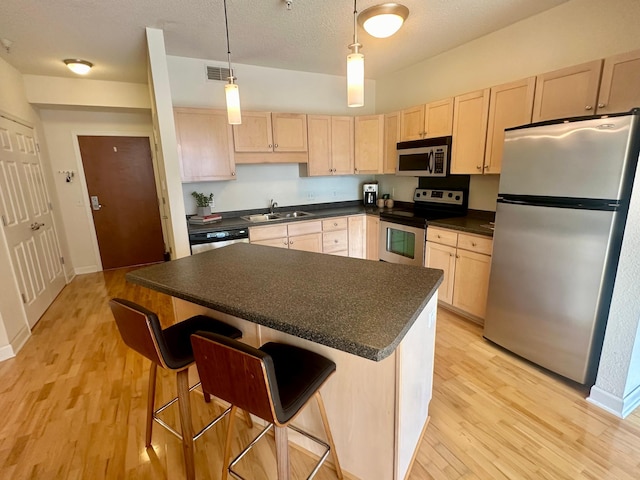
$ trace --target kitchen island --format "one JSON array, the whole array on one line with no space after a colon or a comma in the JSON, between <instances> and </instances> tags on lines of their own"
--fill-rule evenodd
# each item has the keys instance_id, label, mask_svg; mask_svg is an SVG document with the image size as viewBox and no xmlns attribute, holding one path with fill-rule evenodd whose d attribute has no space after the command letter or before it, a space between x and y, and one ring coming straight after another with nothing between
<instances>
[{"instance_id":1,"label":"kitchen island","mask_svg":"<svg viewBox=\"0 0 640 480\"><path fill-rule=\"evenodd\" d=\"M207 312L243 330L243 341L256 346L268 341L279 341L297 345L318 352L337 363L337 372L322 390L341 465L352 477L370 480L404 479L408 473L428 419L428 409L432 386L437 290L442 280L442 271L246 244L237 244L127 273L127 280L172 296L177 320ZM294 424L322 437L322 426L317 412L312 407L302 412ZM291 434L290 440L312 451L313 447L304 438Z\"/></svg>"}]
</instances>

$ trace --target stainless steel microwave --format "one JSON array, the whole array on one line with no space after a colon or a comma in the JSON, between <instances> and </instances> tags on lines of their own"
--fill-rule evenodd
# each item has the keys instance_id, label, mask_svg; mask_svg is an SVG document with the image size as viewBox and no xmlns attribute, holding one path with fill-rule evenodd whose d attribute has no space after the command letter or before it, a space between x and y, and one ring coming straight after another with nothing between
<instances>
[{"instance_id":1,"label":"stainless steel microwave","mask_svg":"<svg viewBox=\"0 0 640 480\"><path fill-rule=\"evenodd\" d=\"M397 143L397 164L396 175L405 176L430 177L445 177L449 174L451 153L452 136L434 138L403 142Z\"/></svg>"}]
</instances>

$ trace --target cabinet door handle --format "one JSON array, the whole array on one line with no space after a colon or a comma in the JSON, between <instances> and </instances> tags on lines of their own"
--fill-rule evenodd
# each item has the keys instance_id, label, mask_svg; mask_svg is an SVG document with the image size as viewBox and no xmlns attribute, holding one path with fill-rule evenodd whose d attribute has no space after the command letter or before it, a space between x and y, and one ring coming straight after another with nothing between
<instances>
[{"instance_id":1,"label":"cabinet door handle","mask_svg":"<svg viewBox=\"0 0 640 480\"><path fill-rule=\"evenodd\" d=\"M480 166L476 166L477 170L481 170L483 168Z\"/></svg>"},{"instance_id":2,"label":"cabinet door handle","mask_svg":"<svg viewBox=\"0 0 640 480\"><path fill-rule=\"evenodd\" d=\"M289 244L292 245L293 245L294 242L293 241L289 241Z\"/></svg>"},{"instance_id":3,"label":"cabinet door handle","mask_svg":"<svg viewBox=\"0 0 640 480\"><path fill-rule=\"evenodd\" d=\"M455 256L456 258L460 258L460 256L456 254Z\"/></svg>"},{"instance_id":4,"label":"cabinet door handle","mask_svg":"<svg viewBox=\"0 0 640 480\"><path fill-rule=\"evenodd\" d=\"M604 108L608 105L601 103L599 103L598 106L598 108Z\"/></svg>"},{"instance_id":5,"label":"cabinet door handle","mask_svg":"<svg viewBox=\"0 0 640 480\"><path fill-rule=\"evenodd\" d=\"M586 107L585 105L585 110L589 111L592 110L593 107L591 105L587 105Z\"/></svg>"},{"instance_id":6,"label":"cabinet door handle","mask_svg":"<svg viewBox=\"0 0 640 480\"><path fill-rule=\"evenodd\" d=\"M234 172L231 172L232 177L233 176L237 175L236 174L235 170Z\"/></svg>"},{"instance_id":7,"label":"cabinet door handle","mask_svg":"<svg viewBox=\"0 0 640 480\"><path fill-rule=\"evenodd\" d=\"M271 144L268 145L269 148L273 148L273 145Z\"/></svg>"},{"instance_id":8,"label":"cabinet door handle","mask_svg":"<svg viewBox=\"0 0 640 480\"><path fill-rule=\"evenodd\" d=\"M472 246L474 247L477 246L476 242L472 242Z\"/></svg>"},{"instance_id":9,"label":"cabinet door handle","mask_svg":"<svg viewBox=\"0 0 640 480\"><path fill-rule=\"evenodd\" d=\"M286 245L288 245L288 241L286 239L283 244Z\"/></svg>"},{"instance_id":10,"label":"cabinet door handle","mask_svg":"<svg viewBox=\"0 0 640 480\"><path fill-rule=\"evenodd\" d=\"M437 237L439 239L442 237L438 234Z\"/></svg>"},{"instance_id":11,"label":"cabinet door handle","mask_svg":"<svg viewBox=\"0 0 640 480\"><path fill-rule=\"evenodd\" d=\"M275 144L274 147L277 148L278 148L278 144Z\"/></svg>"},{"instance_id":12,"label":"cabinet door handle","mask_svg":"<svg viewBox=\"0 0 640 480\"><path fill-rule=\"evenodd\" d=\"M337 238L336 240L335 238L334 243L336 243L337 245L338 241Z\"/></svg>"}]
</instances>

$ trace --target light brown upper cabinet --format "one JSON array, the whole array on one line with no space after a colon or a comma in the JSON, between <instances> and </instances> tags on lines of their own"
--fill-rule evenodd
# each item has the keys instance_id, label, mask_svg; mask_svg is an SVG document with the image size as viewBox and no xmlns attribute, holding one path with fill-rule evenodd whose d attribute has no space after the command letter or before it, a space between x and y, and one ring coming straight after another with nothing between
<instances>
[{"instance_id":1,"label":"light brown upper cabinet","mask_svg":"<svg viewBox=\"0 0 640 480\"><path fill-rule=\"evenodd\" d=\"M354 117L342 116L308 115L307 120L309 158L307 168L307 176L345 175L354 174Z\"/></svg>"},{"instance_id":2,"label":"light brown upper cabinet","mask_svg":"<svg viewBox=\"0 0 640 480\"><path fill-rule=\"evenodd\" d=\"M401 111L401 130L400 141L406 141L445 136L452 135L453 117L453 98L447 99L413 107Z\"/></svg>"},{"instance_id":3,"label":"light brown upper cabinet","mask_svg":"<svg viewBox=\"0 0 640 480\"><path fill-rule=\"evenodd\" d=\"M235 179L235 170L232 129L227 122L226 111L200 108L175 108L174 111L181 175L182 182L192 182L226 180Z\"/></svg>"},{"instance_id":4,"label":"light brown upper cabinet","mask_svg":"<svg viewBox=\"0 0 640 480\"><path fill-rule=\"evenodd\" d=\"M484 158L486 141L488 112L490 93L488 88L463 95L454 97L454 114L452 148L451 165L450 170L452 174L479 174L483 173Z\"/></svg>"},{"instance_id":5,"label":"light brown upper cabinet","mask_svg":"<svg viewBox=\"0 0 640 480\"><path fill-rule=\"evenodd\" d=\"M261 112L246 112L242 113L242 124L233 126L235 152L307 152L307 120L305 114L296 114Z\"/></svg>"},{"instance_id":6,"label":"light brown upper cabinet","mask_svg":"<svg viewBox=\"0 0 640 480\"><path fill-rule=\"evenodd\" d=\"M443 100L429 103L425 105L424 128L424 138L432 138L452 135L453 125L454 98L448 98Z\"/></svg>"},{"instance_id":7,"label":"light brown upper cabinet","mask_svg":"<svg viewBox=\"0 0 640 480\"><path fill-rule=\"evenodd\" d=\"M604 62L601 85L598 100L597 113L612 113L628 111L635 107L640 107L640 50L626 53L606 58Z\"/></svg>"},{"instance_id":8,"label":"light brown upper cabinet","mask_svg":"<svg viewBox=\"0 0 640 480\"><path fill-rule=\"evenodd\" d=\"M371 115L355 117L355 174L381 174L384 154L384 115Z\"/></svg>"},{"instance_id":9,"label":"light brown upper cabinet","mask_svg":"<svg viewBox=\"0 0 640 480\"><path fill-rule=\"evenodd\" d=\"M543 74L537 76L533 115L533 122L555 119L595 114L598 91L603 62L601 59L586 63Z\"/></svg>"},{"instance_id":10,"label":"light brown upper cabinet","mask_svg":"<svg viewBox=\"0 0 640 480\"><path fill-rule=\"evenodd\" d=\"M489 174L497 174L501 171L504 137L504 129L531 123L535 88L535 76L526 79L497 86L491 88L490 93L487 138L483 172Z\"/></svg>"},{"instance_id":11,"label":"light brown upper cabinet","mask_svg":"<svg viewBox=\"0 0 640 480\"><path fill-rule=\"evenodd\" d=\"M400 112L385 114L384 127L384 146L383 173L386 174L393 174L396 172L397 160L397 144L400 140L400 130L401 116Z\"/></svg>"}]
</instances>

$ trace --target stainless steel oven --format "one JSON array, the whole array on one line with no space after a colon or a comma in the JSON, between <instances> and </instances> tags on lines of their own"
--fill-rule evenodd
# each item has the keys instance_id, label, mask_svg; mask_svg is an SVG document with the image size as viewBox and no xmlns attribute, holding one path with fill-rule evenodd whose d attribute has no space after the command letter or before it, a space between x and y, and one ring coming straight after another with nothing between
<instances>
[{"instance_id":1,"label":"stainless steel oven","mask_svg":"<svg viewBox=\"0 0 640 480\"><path fill-rule=\"evenodd\" d=\"M424 266L424 253L426 237L426 229L410 226L388 221L380 220L380 227L379 256L380 260L392 263L420 266Z\"/></svg>"},{"instance_id":2,"label":"stainless steel oven","mask_svg":"<svg viewBox=\"0 0 640 480\"><path fill-rule=\"evenodd\" d=\"M424 266L427 222L433 220L466 215L467 209L467 190L432 189L418 187L414 192L414 203L403 207L394 208L390 211L384 211L380 213L379 259L386 262L417 266Z\"/></svg>"}]
</instances>

